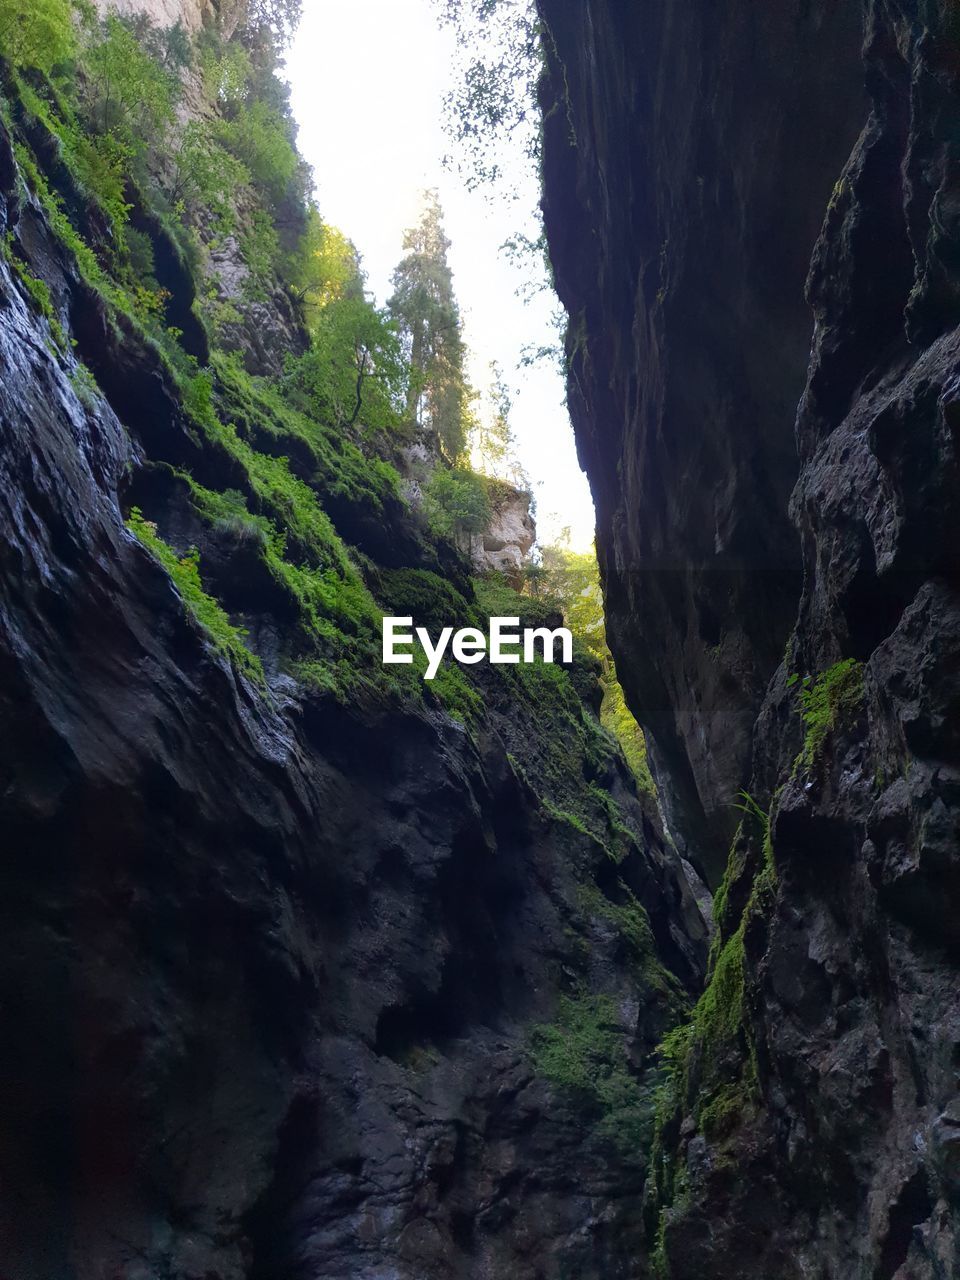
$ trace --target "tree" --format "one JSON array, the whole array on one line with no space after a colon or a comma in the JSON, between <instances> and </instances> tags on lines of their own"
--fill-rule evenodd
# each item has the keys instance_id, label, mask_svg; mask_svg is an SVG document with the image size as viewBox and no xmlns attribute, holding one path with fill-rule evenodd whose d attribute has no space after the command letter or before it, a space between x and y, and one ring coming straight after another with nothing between
<instances>
[{"instance_id":1,"label":"tree","mask_svg":"<svg viewBox=\"0 0 960 1280\"><path fill-rule=\"evenodd\" d=\"M220 141L248 170L257 186L275 206L289 197L302 170L302 163L295 149L292 124L278 109L258 98L245 106L232 119L222 122L219 127Z\"/></svg>"},{"instance_id":2,"label":"tree","mask_svg":"<svg viewBox=\"0 0 960 1280\"><path fill-rule=\"evenodd\" d=\"M236 228L236 197L238 190L250 184L250 174L245 165L218 143L208 121L191 119L184 127L174 154L175 180L171 193L173 203L189 199L196 200L211 213L214 227L220 236L228 236Z\"/></svg>"},{"instance_id":3,"label":"tree","mask_svg":"<svg viewBox=\"0 0 960 1280\"><path fill-rule=\"evenodd\" d=\"M456 145L460 171L469 189L501 182L506 176L501 160L519 147L532 162L539 157L540 121L536 90L542 67L542 40L535 0L439 0L442 18L457 31L457 85L445 100L447 129Z\"/></svg>"},{"instance_id":4,"label":"tree","mask_svg":"<svg viewBox=\"0 0 960 1280\"><path fill-rule=\"evenodd\" d=\"M394 322L387 312L377 308L365 293L365 279L356 248L338 228L324 222L315 205L309 208L306 228L286 267L293 294L304 308L311 339L310 349L301 357L289 360L285 387L291 400L311 416L342 426L361 424L371 430L386 430L399 425L408 379L408 368Z\"/></svg>"},{"instance_id":5,"label":"tree","mask_svg":"<svg viewBox=\"0 0 960 1280\"><path fill-rule=\"evenodd\" d=\"M331 303L352 293L363 296L363 281L357 250L351 241L339 229L324 221L314 205L308 211L306 227L296 251L288 265L287 275L292 290L306 310L308 324L316 323L318 314Z\"/></svg>"},{"instance_id":6,"label":"tree","mask_svg":"<svg viewBox=\"0 0 960 1280\"><path fill-rule=\"evenodd\" d=\"M359 292L332 299L311 322L312 346L300 359L290 361L286 382L287 392L292 402L315 418L342 426L361 424L371 430L388 430L399 422L407 369L391 320Z\"/></svg>"},{"instance_id":7,"label":"tree","mask_svg":"<svg viewBox=\"0 0 960 1280\"><path fill-rule=\"evenodd\" d=\"M74 54L75 42L71 0L0 0L0 49L13 67L33 67L48 75L55 66L67 62Z\"/></svg>"},{"instance_id":8,"label":"tree","mask_svg":"<svg viewBox=\"0 0 960 1280\"><path fill-rule=\"evenodd\" d=\"M280 50L289 43L300 21L302 13L302 0L250 0L247 16L247 30L262 31L268 33L270 38Z\"/></svg>"},{"instance_id":9,"label":"tree","mask_svg":"<svg viewBox=\"0 0 960 1280\"><path fill-rule=\"evenodd\" d=\"M529 489L529 480L516 455L514 438L510 422L512 399L497 361L492 361L490 367L491 381L486 393L484 410L476 415L471 437L472 452L481 470L486 474L514 485L520 489Z\"/></svg>"},{"instance_id":10,"label":"tree","mask_svg":"<svg viewBox=\"0 0 960 1280\"><path fill-rule=\"evenodd\" d=\"M443 229L442 214L436 190L424 192L424 206L419 222L403 236L405 255L393 274L394 292L387 306L395 319L410 366L406 403L408 418L434 431L447 458L453 462L461 456L466 445L471 395L464 374L465 353L459 309L453 292L452 275L447 259L450 242Z\"/></svg>"},{"instance_id":11,"label":"tree","mask_svg":"<svg viewBox=\"0 0 960 1280\"><path fill-rule=\"evenodd\" d=\"M487 488L480 476L465 468L449 468L441 465L436 467L424 491L424 511L431 530L437 535L450 538L460 545L463 537L482 532L490 523L492 512Z\"/></svg>"},{"instance_id":12,"label":"tree","mask_svg":"<svg viewBox=\"0 0 960 1280\"><path fill-rule=\"evenodd\" d=\"M85 64L94 125L102 134L110 134L133 155L160 143L175 118L175 108L181 89L177 70L168 65L161 54L151 52L129 23L110 15L94 35L86 51Z\"/></svg>"}]
</instances>

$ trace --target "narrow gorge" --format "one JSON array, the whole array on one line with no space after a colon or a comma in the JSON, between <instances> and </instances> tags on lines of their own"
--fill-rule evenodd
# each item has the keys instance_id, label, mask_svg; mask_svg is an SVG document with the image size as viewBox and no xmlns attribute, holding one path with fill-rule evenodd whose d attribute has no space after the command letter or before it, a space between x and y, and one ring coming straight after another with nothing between
<instances>
[{"instance_id":1,"label":"narrow gorge","mask_svg":"<svg viewBox=\"0 0 960 1280\"><path fill-rule=\"evenodd\" d=\"M575 629L574 662L506 665L383 666L382 618L486 629L492 616L556 629L593 589L550 590L524 485L473 472L466 438L470 401L439 208L410 230L387 308L371 303L350 234L325 224L296 144L281 56L298 7L280 0L0 0L0 1092L0 1280L960 1280L960 1000L957 996L960 772L960 475L960 14L953 0L772 0L763 7L674 0L542 0L517 6L536 38L543 223L553 282L567 316L564 371L577 448L594 496L605 622Z\"/></svg>"}]
</instances>

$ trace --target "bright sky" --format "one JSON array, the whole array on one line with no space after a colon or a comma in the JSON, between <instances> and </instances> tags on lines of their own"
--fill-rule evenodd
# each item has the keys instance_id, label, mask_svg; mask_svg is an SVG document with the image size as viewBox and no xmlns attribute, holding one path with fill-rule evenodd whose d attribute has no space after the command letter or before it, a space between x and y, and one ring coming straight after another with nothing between
<instances>
[{"instance_id":1,"label":"bright sky","mask_svg":"<svg viewBox=\"0 0 960 1280\"><path fill-rule=\"evenodd\" d=\"M535 176L517 156L520 198L514 201L466 191L456 172L445 170L441 160L451 147L442 127L442 102L453 78L454 32L439 27L431 0L304 0L303 20L288 59L294 113L300 127L299 148L314 169L321 214L353 240L362 255L369 287L382 304L390 294L390 274L402 255L402 234L417 218L421 190L437 187L452 248L449 257L471 357L471 379L480 389L488 386L488 362L497 359L515 399L511 420L520 461L533 483L540 541L550 543L569 525L575 550L586 550L593 543L594 517L588 486L579 466L565 405L562 374L550 364L518 369L522 347L548 345L556 340L549 318L556 301L548 291L526 304L515 294L526 275L499 251L503 241L521 231L536 234L529 217L538 200Z\"/></svg>"}]
</instances>

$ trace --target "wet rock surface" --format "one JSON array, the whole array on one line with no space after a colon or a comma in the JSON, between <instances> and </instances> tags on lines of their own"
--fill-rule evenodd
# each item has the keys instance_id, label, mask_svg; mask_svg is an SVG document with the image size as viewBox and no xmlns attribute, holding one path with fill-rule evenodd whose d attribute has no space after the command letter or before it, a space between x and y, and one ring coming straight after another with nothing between
<instances>
[{"instance_id":1,"label":"wet rock surface","mask_svg":"<svg viewBox=\"0 0 960 1280\"><path fill-rule=\"evenodd\" d=\"M555 1019L561 998L588 987L627 1045L637 1081L652 1082L655 1046L681 999L701 984L705 930L675 856L613 747L591 762L568 754L595 803L577 819L542 802L543 742L570 727L491 684L481 725L471 732L436 706L340 701L296 683L276 660L278 620L262 582L233 571L230 589L268 672L265 690L241 677L192 620L166 571L123 524L133 495L174 488L170 468L202 464L208 482L235 483L223 455L204 454L155 348L110 319L97 295L78 278L18 175L6 133L0 132L0 233L50 290L53 307L77 347L60 349L4 258L0 265L0 815L5 845L0 886L0 1270L13 1280L362 1278L640 1276L645 1252L639 1224L646 1149L615 1147L586 1102L553 1086L530 1054L534 1029ZM610 919L627 897L645 908L653 947L638 958ZM171 498L164 509L168 535L186 546L197 531ZM341 501L335 518L366 536L362 512ZM77 356L97 375L101 392L77 381ZM595 676L580 672L585 700L596 697ZM598 831L619 842L616 862ZM611 802L622 827L608 828ZM394 557L411 550L394 536Z\"/></svg>"},{"instance_id":2,"label":"wet rock surface","mask_svg":"<svg viewBox=\"0 0 960 1280\"><path fill-rule=\"evenodd\" d=\"M596 0L576 8L541 0L554 55L542 94L547 114L546 213L557 277L571 315L571 396L580 450L598 499L598 535L617 664L637 717L651 729L660 779L691 854L717 881L737 813L723 810L745 786L771 818L767 871L757 835L749 853L733 844L720 932L742 963L742 992L722 1036L697 1033L675 1112L664 1125L665 1166L648 1187L648 1230L658 1238L661 1273L678 1277L868 1277L873 1280L949 1280L960 1268L953 1150L960 1065L956 911L960 896L957 721L958 622L956 390L959 370L955 137L960 116L958 34L953 11L904 1L845 6L780 3L737 16L703 5L630 7ZM736 1082L737 1093L708 1093L712 1070Z\"/></svg>"},{"instance_id":3,"label":"wet rock surface","mask_svg":"<svg viewBox=\"0 0 960 1280\"><path fill-rule=\"evenodd\" d=\"M749 775L752 725L795 618L802 569L799 540L786 511L796 474L794 416L803 385L812 324L802 289L826 203L864 120L858 6L796 2L730 10L659 0L640 11L618 0L576 5L541 4L555 58L542 90L545 124L545 216L558 290L569 314L570 406L597 508L598 547L614 650L623 657L625 689L641 712L665 800L691 859L717 883L736 820L728 802Z\"/></svg>"}]
</instances>

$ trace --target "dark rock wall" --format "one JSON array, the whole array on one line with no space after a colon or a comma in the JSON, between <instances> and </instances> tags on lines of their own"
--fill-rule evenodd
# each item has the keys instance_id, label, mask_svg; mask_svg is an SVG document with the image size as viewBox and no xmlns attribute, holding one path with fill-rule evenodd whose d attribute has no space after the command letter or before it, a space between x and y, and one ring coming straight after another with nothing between
<instances>
[{"instance_id":1,"label":"dark rock wall","mask_svg":"<svg viewBox=\"0 0 960 1280\"><path fill-rule=\"evenodd\" d=\"M960 1018L957 911L960 904L958 489L960 29L955 6L900 0L844 5L566 4L540 0L551 37L546 85L545 209L558 282L571 315L571 399L582 457L593 482L615 657L635 711L650 729L674 821L716 879L735 816L724 808L744 784L771 816L767 870L758 838L735 843L724 891L720 940L743 959L739 1001L694 1027L648 1202L661 1273L681 1280L741 1277L944 1280L959 1276ZM851 678L844 694L810 705L843 661ZM739 1080L719 1123L713 1079ZM706 1013L730 996L716 965Z\"/></svg>"},{"instance_id":2,"label":"dark rock wall","mask_svg":"<svg viewBox=\"0 0 960 1280\"><path fill-rule=\"evenodd\" d=\"M196 466L221 489L240 482L223 455L202 445L158 352L84 284L18 172L5 128L0 136L0 623L0 1273L8 1280L314 1280L423 1280L427 1277L635 1277L645 1252L639 1208L646 1152L615 1147L588 1105L555 1087L530 1057L533 1027L554 1021L561 996L587 990L604 1005L640 1081L651 1076L656 1042L702 978L704 927L650 805L641 802L621 758L596 727L590 773L576 746L596 683L581 671L585 702L565 720L491 682L481 723L470 733L433 703L339 702L278 671L272 598L234 562L231 593L269 672L265 690L250 683L208 642L159 563L123 525L132 494L152 494L174 467ZM571 734L567 765L591 806L574 818L543 802L545 745ZM61 345L13 270L14 261L48 285L52 307L76 347ZM362 533L397 514L351 512ZM78 376L77 356L98 376L99 388ZM390 538L394 564L408 549L401 536ZM616 925L630 903L631 937ZM649 949L636 929L649 921Z\"/></svg>"},{"instance_id":3,"label":"dark rock wall","mask_svg":"<svg viewBox=\"0 0 960 1280\"><path fill-rule=\"evenodd\" d=\"M797 473L793 427L810 341L810 318L802 287L827 199L864 118L858 6L794 0L742 7L660 0L640 6L612 0L574 5L544 2L549 74L543 85L545 123L544 210L558 290L570 316L570 401L581 460L590 476L597 509L598 543L612 641L631 702L639 708L675 830L715 883L722 872L736 817L729 804L749 773L752 727L767 680L781 659L800 591L800 546L785 507Z\"/></svg>"}]
</instances>

